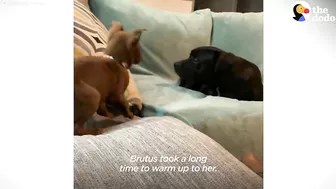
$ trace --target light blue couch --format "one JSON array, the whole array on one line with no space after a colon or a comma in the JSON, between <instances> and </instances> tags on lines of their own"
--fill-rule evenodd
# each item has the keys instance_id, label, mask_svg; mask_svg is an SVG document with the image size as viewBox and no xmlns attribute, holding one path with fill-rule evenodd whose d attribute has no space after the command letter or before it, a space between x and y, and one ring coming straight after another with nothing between
<instances>
[{"instance_id":1,"label":"light blue couch","mask_svg":"<svg viewBox=\"0 0 336 189\"><path fill-rule=\"evenodd\" d=\"M246 14L234 13L213 13L207 9L188 14L176 13L158 10L136 4L130 0L94 0L89 2L91 10L102 22L109 29L112 20L118 20L123 24L126 30L137 28L145 28L149 31L144 33L141 42L143 60L140 64L133 67L131 71L134 75L138 88L143 98L144 108L144 116L172 116L181 120L189 125L211 137L236 157L240 157L245 152L253 151L263 160L263 102L249 102L219 97L209 96L177 86L178 76L174 73L173 62L186 58L192 49L199 46L212 45L240 56L254 63L263 71L263 13L250 13Z\"/></svg>"}]
</instances>

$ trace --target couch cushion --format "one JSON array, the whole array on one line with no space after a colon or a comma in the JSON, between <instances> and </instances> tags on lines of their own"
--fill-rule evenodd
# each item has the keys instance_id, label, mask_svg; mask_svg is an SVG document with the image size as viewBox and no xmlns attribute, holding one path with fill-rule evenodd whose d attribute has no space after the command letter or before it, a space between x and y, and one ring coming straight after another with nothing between
<instances>
[{"instance_id":1,"label":"couch cushion","mask_svg":"<svg viewBox=\"0 0 336 189\"><path fill-rule=\"evenodd\" d=\"M200 11L193 13L177 13L166 11L158 10L136 3L132 0L94 0L90 2L90 7L92 11L104 24L108 29L111 25L112 20L120 21L126 29L144 28L149 31L144 32L141 41L143 60L140 64L133 67L132 70L133 73L148 74L155 74L166 79L177 80L178 78L173 68L173 63L189 56L190 51L194 48L199 46L210 45L210 40L212 24L211 13L209 9Z\"/></svg>"},{"instance_id":2,"label":"couch cushion","mask_svg":"<svg viewBox=\"0 0 336 189\"><path fill-rule=\"evenodd\" d=\"M263 102L243 101L220 97L207 96L199 92L180 87L174 83L157 76L149 75L134 75L134 76L142 96L144 105L143 116L172 116L181 120L198 130L206 134L222 145L226 149L239 159L244 152L255 152L263 161Z\"/></svg>"},{"instance_id":3,"label":"couch cushion","mask_svg":"<svg viewBox=\"0 0 336 189\"><path fill-rule=\"evenodd\" d=\"M227 51L231 52L248 60L256 64L263 74L263 13L212 13L213 19L213 32L211 42L212 45Z\"/></svg>"},{"instance_id":4,"label":"couch cushion","mask_svg":"<svg viewBox=\"0 0 336 189\"><path fill-rule=\"evenodd\" d=\"M161 118L145 118L135 121L128 122L118 126L112 127L110 131L105 134L97 136L90 136L74 137L74 176L75 188L82 189L96 188L103 189L108 189L115 188L122 189L141 188L152 189L163 188L199 189L203 188L212 189L234 188L239 189L262 189L262 179L235 158L217 143L205 135L177 120L170 117L163 117ZM179 158L171 162L159 162L161 157L175 157ZM139 168L138 172L124 170L121 166L130 166ZM153 167L167 166L166 171L153 171ZM193 165L201 168L198 172L192 172ZM132 156L142 158L137 162L132 162ZM203 166L215 168L209 172L204 170ZM195 162L189 161L189 157L196 158L202 158ZM141 171L141 166L145 166L149 169L147 172ZM185 172L178 172L179 167L183 167ZM147 160L143 159L147 156Z\"/></svg>"},{"instance_id":5,"label":"couch cushion","mask_svg":"<svg viewBox=\"0 0 336 189\"><path fill-rule=\"evenodd\" d=\"M89 8L89 0L76 0L81 3L85 6Z\"/></svg>"}]
</instances>

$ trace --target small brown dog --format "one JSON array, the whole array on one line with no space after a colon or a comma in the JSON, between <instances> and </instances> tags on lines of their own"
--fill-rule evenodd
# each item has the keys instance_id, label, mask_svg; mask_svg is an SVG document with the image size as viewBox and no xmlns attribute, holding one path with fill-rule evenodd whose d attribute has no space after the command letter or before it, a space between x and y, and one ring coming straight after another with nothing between
<instances>
[{"instance_id":1,"label":"small brown dog","mask_svg":"<svg viewBox=\"0 0 336 189\"><path fill-rule=\"evenodd\" d=\"M134 116L130 109L129 104L124 97L124 93L129 83L129 75L127 68L130 68L134 64L138 64L141 60L140 46L139 42L142 32L146 29L140 29L129 32L124 31L120 22L113 22L109 33L107 46L105 51L106 57L87 56L83 57L75 58L74 63L74 80L75 102L75 122L74 131L75 135L84 135L88 134L97 135L103 132L103 128L85 128L84 123L96 112L101 115L112 118L115 116L106 108L106 103L119 104L124 107L127 117L131 118Z\"/></svg>"},{"instance_id":2,"label":"small brown dog","mask_svg":"<svg viewBox=\"0 0 336 189\"><path fill-rule=\"evenodd\" d=\"M125 109L128 118L132 118L134 114L130 111L128 103L124 97L124 93L129 83L129 78L128 71L121 64L114 60L106 57L90 56L81 57L75 58L74 62L75 66L74 71L75 107L75 135L92 134L100 134L103 130L99 128L83 128L83 124L96 112L100 115L112 118L115 116L107 110L105 102L108 101L114 103L120 103Z\"/></svg>"},{"instance_id":3,"label":"small brown dog","mask_svg":"<svg viewBox=\"0 0 336 189\"><path fill-rule=\"evenodd\" d=\"M139 41L142 33L144 31L146 31L146 29L138 29L130 32L126 31L124 31L122 24L119 22L114 21L109 31L108 39L108 43L106 48L104 54L111 56L117 61L121 63L126 63L125 68L129 68L134 64L138 64L141 60L142 59L140 51L140 45Z\"/></svg>"}]
</instances>

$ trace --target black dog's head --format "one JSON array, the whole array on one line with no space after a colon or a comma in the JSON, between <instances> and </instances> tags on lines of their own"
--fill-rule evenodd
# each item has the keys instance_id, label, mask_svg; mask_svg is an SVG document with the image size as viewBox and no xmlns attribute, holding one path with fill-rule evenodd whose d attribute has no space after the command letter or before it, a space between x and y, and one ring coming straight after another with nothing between
<instances>
[{"instance_id":1,"label":"black dog's head","mask_svg":"<svg viewBox=\"0 0 336 189\"><path fill-rule=\"evenodd\" d=\"M238 100L257 101L263 101L263 91L262 76L260 71L258 67L254 64L242 58L230 53L223 52L219 57L216 65L215 72L216 72L219 91L221 96L238 99Z\"/></svg>"},{"instance_id":2,"label":"black dog's head","mask_svg":"<svg viewBox=\"0 0 336 189\"><path fill-rule=\"evenodd\" d=\"M215 66L220 54L220 50L216 48L212 47L200 47L192 50L190 54L189 58L174 63L174 67L175 71L181 79L182 80L191 85L197 83L208 84L213 83L214 79L214 72ZM187 87L185 86L181 85L184 87Z\"/></svg>"}]
</instances>

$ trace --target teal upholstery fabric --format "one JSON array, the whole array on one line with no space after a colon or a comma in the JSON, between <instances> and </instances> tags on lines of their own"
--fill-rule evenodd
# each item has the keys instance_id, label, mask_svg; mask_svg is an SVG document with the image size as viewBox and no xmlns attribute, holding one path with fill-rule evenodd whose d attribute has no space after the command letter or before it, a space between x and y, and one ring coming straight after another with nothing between
<instances>
[{"instance_id":1,"label":"teal upholstery fabric","mask_svg":"<svg viewBox=\"0 0 336 189\"><path fill-rule=\"evenodd\" d=\"M262 69L262 44L263 17L262 13L254 14L220 13L212 13L206 9L194 13L186 14L157 10L140 5L128 0L95 0L90 2L91 10L103 23L106 27L110 27L112 20L120 21L127 29L144 28L149 31L144 32L141 41L143 60L139 65L134 66L131 70L143 100L144 106L143 110L144 116L172 116L181 120L198 130L208 135L220 144L236 157L240 157L243 153L253 151L262 159L263 137L263 102L248 102L225 98L207 96L201 93L180 87L176 85L178 77L175 73L173 67L174 62L188 57L191 50L196 47L209 45L213 45L241 56L255 63Z\"/></svg>"},{"instance_id":2,"label":"teal upholstery fabric","mask_svg":"<svg viewBox=\"0 0 336 189\"><path fill-rule=\"evenodd\" d=\"M226 51L231 52L248 60L256 64L263 73L263 13L212 13L213 21L213 33L211 41L212 46L215 46Z\"/></svg>"}]
</instances>

